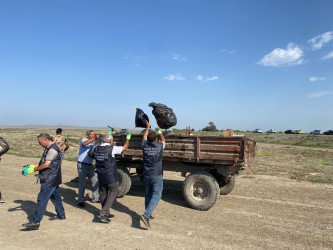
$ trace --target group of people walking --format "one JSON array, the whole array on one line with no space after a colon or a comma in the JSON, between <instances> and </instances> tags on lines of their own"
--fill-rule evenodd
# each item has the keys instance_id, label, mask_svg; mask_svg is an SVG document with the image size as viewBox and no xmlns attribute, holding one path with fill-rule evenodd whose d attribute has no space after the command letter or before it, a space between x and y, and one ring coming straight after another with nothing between
<instances>
[{"instance_id":1,"label":"group of people walking","mask_svg":"<svg viewBox=\"0 0 333 250\"><path fill-rule=\"evenodd\" d=\"M109 223L114 215L109 212L118 194L119 188L119 181L115 156L127 150L130 144L131 134L126 134L126 143L122 146L114 146L113 141L112 130L107 134L100 135L99 140L92 129L85 132L87 137L81 140L80 145L77 163L79 186L77 204L79 208L85 208L84 197L87 176L90 179L92 188L92 203L101 203L101 208L97 216L102 222ZM40 145L45 149L40 161L36 164L26 166L22 173L24 176L39 171L41 188L37 198L37 206L32 221L21 225L29 229L39 229L40 223L44 215L49 199L55 205L56 215L49 218L49 220L65 220L66 216L60 192L59 191L59 186L62 182L61 171L61 165L63 157L63 152L69 148L68 144L61 134L62 130L59 135L52 139L48 133L41 133L37 138ZM147 121L142 140L143 166L143 182L146 190L145 201L145 212L139 217L147 228L150 228L150 221L153 212L161 198L163 189L162 166L162 157L165 146L165 138L159 128L156 132L150 129L150 123ZM95 158L95 167L92 163Z\"/></svg>"}]
</instances>

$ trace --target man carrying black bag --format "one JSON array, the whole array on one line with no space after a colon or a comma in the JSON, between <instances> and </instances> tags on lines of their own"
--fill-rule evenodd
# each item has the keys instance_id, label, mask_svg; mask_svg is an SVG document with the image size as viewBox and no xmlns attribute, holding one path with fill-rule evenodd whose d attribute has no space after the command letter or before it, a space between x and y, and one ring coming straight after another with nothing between
<instances>
[{"instance_id":1,"label":"man carrying black bag","mask_svg":"<svg viewBox=\"0 0 333 250\"><path fill-rule=\"evenodd\" d=\"M163 151L165 147L166 142L161 130L158 130L157 133L149 131L150 125L149 121L146 124L146 130L144 131L142 144L143 156L143 182L145 186L146 191L145 200L145 212L140 218L149 229L150 227L149 219L152 217L153 212L161 198L163 189L162 164ZM161 142L156 141L159 134Z\"/></svg>"}]
</instances>

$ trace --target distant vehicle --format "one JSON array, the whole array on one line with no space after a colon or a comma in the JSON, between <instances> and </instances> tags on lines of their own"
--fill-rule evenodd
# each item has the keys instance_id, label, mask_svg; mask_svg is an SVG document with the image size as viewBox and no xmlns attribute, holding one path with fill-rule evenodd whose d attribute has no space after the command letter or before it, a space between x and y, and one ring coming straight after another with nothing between
<instances>
[{"instance_id":1,"label":"distant vehicle","mask_svg":"<svg viewBox=\"0 0 333 250\"><path fill-rule=\"evenodd\" d=\"M325 135L333 135L333 130L328 130L323 133Z\"/></svg>"},{"instance_id":2,"label":"distant vehicle","mask_svg":"<svg viewBox=\"0 0 333 250\"><path fill-rule=\"evenodd\" d=\"M314 130L309 133L311 134L315 134L320 135L324 133L324 131L320 130Z\"/></svg>"},{"instance_id":3,"label":"distant vehicle","mask_svg":"<svg viewBox=\"0 0 333 250\"><path fill-rule=\"evenodd\" d=\"M292 130L287 130L283 132L286 134L294 134L294 131Z\"/></svg>"},{"instance_id":4,"label":"distant vehicle","mask_svg":"<svg viewBox=\"0 0 333 250\"><path fill-rule=\"evenodd\" d=\"M272 129L271 129L266 132L268 133L276 133L276 130Z\"/></svg>"},{"instance_id":5,"label":"distant vehicle","mask_svg":"<svg viewBox=\"0 0 333 250\"><path fill-rule=\"evenodd\" d=\"M296 134L302 134L305 133L301 130L294 130L293 133Z\"/></svg>"},{"instance_id":6,"label":"distant vehicle","mask_svg":"<svg viewBox=\"0 0 333 250\"><path fill-rule=\"evenodd\" d=\"M256 129L252 132L255 133L262 133L262 130L260 129Z\"/></svg>"}]
</instances>

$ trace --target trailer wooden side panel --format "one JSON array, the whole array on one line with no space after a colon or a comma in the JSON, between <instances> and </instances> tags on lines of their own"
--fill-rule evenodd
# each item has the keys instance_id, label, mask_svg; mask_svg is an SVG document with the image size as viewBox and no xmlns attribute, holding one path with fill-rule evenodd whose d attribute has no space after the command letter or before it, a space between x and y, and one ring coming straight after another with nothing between
<instances>
[{"instance_id":1,"label":"trailer wooden side panel","mask_svg":"<svg viewBox=\"0 0 333 250\"><path fill-rule=\"evenodd\" d=\"M252 161L255 155L255 142L243 136L233 136L229 137L217 136L200 136L196 137L184 136L168 136L166 139L166 146L163 153L163 159L168 160L190 161L198 163L201 162L209 162L213 164L219 164L219 162L227 162L230 164L244 164L245 161ZM142 159L142 135L132 135L129 148L128 150L124 152L123 156L130 157L134 160L138 160ZM114 145L123 145L126 139L125 135L118 136L114 135Z\"/></svg>"}]
</instances>

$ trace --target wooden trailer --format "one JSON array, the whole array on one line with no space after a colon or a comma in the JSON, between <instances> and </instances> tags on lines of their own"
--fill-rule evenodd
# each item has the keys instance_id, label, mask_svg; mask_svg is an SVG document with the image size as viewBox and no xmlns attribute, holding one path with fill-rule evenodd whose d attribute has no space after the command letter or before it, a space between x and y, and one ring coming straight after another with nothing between
<instances>
[{"instance_id":1,"label":"wooden trailer","mask_svg":"<svg viewBox=\"0 0 333 250\"><path fill-rule=\"evenodd\" d=\"M225 195L231 192L235 185L238 171L245 169L250 173L252 169L252 165L255 155L255 150L256 142L243 136L232 136L228 137L220 136L166 136L166 145L163 154L163 171L179 171L185 178L183 185L183 194L185 199L191 207L200 210L208 210L218 201L220 194ZM132 135L129 148L121 156L117 156L118 173L120 178L120 184L119 197L124 196L129 190L131 186L131 175L129 169L134 167L137 173L140 177L143 162L142 159L142 135ZM123 145L126 139L126 135L117 135L114 136L114 145Z\"/></svg>"}]
</instances>

